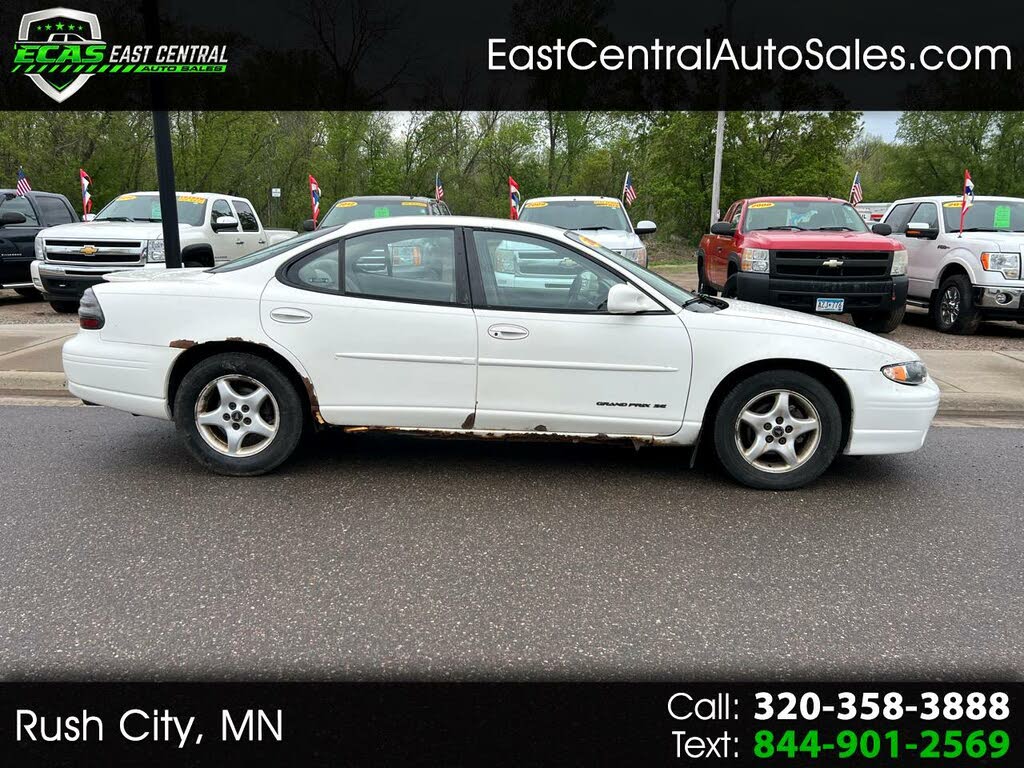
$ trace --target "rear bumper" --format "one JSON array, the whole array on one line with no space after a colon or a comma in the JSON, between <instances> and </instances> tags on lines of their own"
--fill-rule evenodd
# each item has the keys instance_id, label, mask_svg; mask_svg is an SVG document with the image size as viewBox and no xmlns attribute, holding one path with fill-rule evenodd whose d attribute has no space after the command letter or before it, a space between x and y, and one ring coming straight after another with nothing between
<instances>
[{"instance_id":1,"label":"rear bumper","mask_svg":"<svg viewBox=\"0 0 1024 768\"><path fill-rule=\"evenodd\" d=\"M922 447L938 407L940 399L939 389L932 378L917 386L902 385L888 380L878 371L836 370L851 391L853 411L849 439L843 453L851 455L866 455L914 452Z\"/></svg>"},{"instance_id":2,"label":"rear bumper","mask_svg":"<svg viewBox=\"0 0 1024 768\"><path fill-rule=\"evenodd\" d=\"M906 302L908 283L906 275L872 280L835 280L782 278L763 273L740 272L736 275L738 299L795 310L814 312L817 298L844 298L845 311L885 312Z\"/></svg>"}]
</instances>

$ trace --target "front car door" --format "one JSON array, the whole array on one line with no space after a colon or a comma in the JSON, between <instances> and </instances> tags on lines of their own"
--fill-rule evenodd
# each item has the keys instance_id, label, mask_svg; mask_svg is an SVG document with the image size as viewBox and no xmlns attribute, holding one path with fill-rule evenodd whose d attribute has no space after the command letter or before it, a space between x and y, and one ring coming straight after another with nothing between
<instances>
[{"instance_id":1,"label":"front car door","mask_svg":"<svg viewBox=\"0 0 1024 768\"><path fill-rule=\"evenodd\" d=\"M899 241L908 252L908 292L910 296L926 297L930 296L931 286L931 279L927 279L927 285L919 279L914 279L915 274L920 276L925 270L919 263L923 255L922 250L922 244L932 249L936 242L905 236L909 222L920 223L914 218L920 207L929 203L903 202L895 205L889 212L884 222L892 227L891 237Z\"/></svg>"},{"instance_id":2,"label":"front car door","mask_svg":"<svg viewBox=\"0 0 1024 768\"><path fill-rule=\"evenodd\" d=\"M617 316L604 311L609 288L627 278L569 244L519 232L479 229L466 231L479 345L476 430L498 430L633 435L670 435L680 430L690 375L690 343L680 319L669 311ZM503 252L528 252L537 263L543 254L553 267L552 279L520 283L500 280Z\"/></svg>"},{"instance_id":3,"label":"front car door","mask_svg":"<svg viewBox=\"0 0 1024 768\"><path fill-rule=\"evenodd\" d=\"M712 238L712 253L708 255L706 273L711 282L720 288L724 287L728 274L728 258L734 247L734 238L715 234ZM732 223L738 230L743 201L738 201L731 206L722 220Z\"/></svg>"},{"instance_id":4,"label":"front car door","mask_svg":"<svg viewBox=\"0 0 1024 768\"><path fill-rule=\"evenodd\" d=\"M233 229L213 230L213 225L221 216L237 218L235 210L231 206L229 201L223 198L218 198L211 201L210 226L215 264L221 264L244 255L249 251L245 250L240 225L236 225Z\"/></svg>"},{"instance_id":5,"label":"front car door","mask_svg":"<svg viewBox=\"0 0 1024 768\"><path fill-rule=\"evenodd\" d=\"M256 214L248 202L241 199L232 199L232 204L235 210L240 226L239 237L242 241L242 253L247 254L264 247L267 243L267 239Z\"/></svg>"},{"instance_id":6,"label":"front car door","mask_svg":"<svg viewBox=\"0 0 1024 768\"><path fill-rule=\"evenodd\" d=\"M312 380L321 414L328 423L353 426L386 426L445 429L468 428L472 423L476 400L476 323L470 303L462 234L456 228L427 227L378 230L359 234L321 246L291 262L267 285L261 300L261 320L266 333L297 356Z\"/></svg>"}]
</instances>

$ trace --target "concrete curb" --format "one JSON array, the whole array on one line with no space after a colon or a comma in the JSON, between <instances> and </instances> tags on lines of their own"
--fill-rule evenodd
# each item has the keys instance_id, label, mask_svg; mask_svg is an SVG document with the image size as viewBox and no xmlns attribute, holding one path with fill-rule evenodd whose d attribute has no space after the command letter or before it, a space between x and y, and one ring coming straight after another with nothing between
<instances>
[{"instance_id":1,"label":"concrete curb","mask_svg":"<svg viewBox=\"0 0 1024 768\"><path fill-rule=\"evenodd\" d=\"M15 371L0 371L0 396L55 397L74 397L67 391L65 374L61 372Z\"/></svg>"}]
</instances>

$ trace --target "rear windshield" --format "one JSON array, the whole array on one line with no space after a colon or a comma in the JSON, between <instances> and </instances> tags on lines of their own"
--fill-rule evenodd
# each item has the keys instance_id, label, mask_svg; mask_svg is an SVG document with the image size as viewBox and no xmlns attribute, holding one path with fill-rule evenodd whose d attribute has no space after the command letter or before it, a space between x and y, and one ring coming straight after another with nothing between
<instances>
[{"instance_id":1,"label":"rear windshield","mask_svg":"<svg viewBox=\"0 0 1024 768\"><path fill-rule=\"evenodd\" d=\"M160 222L162 220L159 196L155 194L126 194L117 198L104 207L96 217L96 221ZM199 226L204 224L207 199L201 196L181 195L177 197L177 213L179 223Z\"/></svg>"},{"instance_id":2,"label":"rear windshield","mask_svg":"<svg viewBox=\"0 0 1024 768\"><path fill-rule=\"evenodd\" d=\"M840 200L818 201L796 200L776 200L774 201L755 201L748 204L743 225L743 232L770 230L817 231L849 231L864 232L869 230L861 216L850 204Z\"/></svg>"},{"instance_id":3,"label":"rear windshield","mask_svg":"<svg viewBox=\"0 0 1024 768\"><path fill-rule=\"evenodd\" d=\"M558 201L548 201L538 200L525 202L519 214L519 220L570 230L605 230L630 231L631 228L620 203L616 200Z\"/></svg>"},{"instance_id":4,"label":"rear windshield","mask_svg":"<svg viewBox=\"0 0 1024 768\"><path fill-rule=\"evenodd\" d=\"M431 210L426 202L411 200L376 201L372 200L341 200L335 203L319 225L324 228L343 225L356 220L402 216L429 215Z\"/></svg>"},{"instance_id":5,"label":"rear windshield","mask_svg":"<svg viewBox=\"0 0 1024 768\"><path fill-rule=\"evenodd\" d=\"M1017 232L1024 232L1024 200L999 201L985 200L976 200L967 210L963 223L964 231ZM947 232L959 231L962 201L950 201L942 204L943 213Z\"/></svg>"}]
</instances>

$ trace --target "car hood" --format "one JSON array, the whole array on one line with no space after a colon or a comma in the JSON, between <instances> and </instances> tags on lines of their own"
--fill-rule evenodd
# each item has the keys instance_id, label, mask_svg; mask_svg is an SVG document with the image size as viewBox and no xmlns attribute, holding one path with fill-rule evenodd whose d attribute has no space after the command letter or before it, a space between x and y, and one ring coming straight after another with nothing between
<instances>
[{"instance_id":1,"label":"car hood","mask_svg":"<svg viewBox=\"0 0 1024 768\"><path fill-rule=\"evenodd\" d=\"M772 324L779 334L808 336L820 339L830 337L837 342L869 350L902 362L918 360L919 355L906 347L871 333L839 321L818 316L750 302L728 299L728 307L715 314L722 318L735 318L742 321L754 321L760 326L766 323Z\"/></svg>"},{"instance_id":2,"label":"car hood","mask_svg":"<svg viewBox=\"0 0 1024 768\"><path fill-rule=\"evenodd\" d=\"M870 232L817 232L781 231L757 231L743 234L743 246L773 250L804 250L819 249L880 251L879 250L893 251L904 248L899 242Z\"/></svg>"},{"instance_id":3,"label":"car hood","mask_svg":"<svg viewBox=\"0 0 1024 768\"><path fill-rule=\"evenodd\" d=\"M40 233L43 238L63 238L76 239L93 238L99 240L136 240L159 239L163 237L162 223L156 222L118 222L94 221L88 222L65 224L45 229ZM178 229L192 229L191 225L181 224Z\"/></svg>"},{"instance_id":4,"label":"car hood","mask_svg":"<svg viewBox=\"0 0 1024 768\"><path fill-rule=\"evenodd\" d=\"M1013 253L1021 253L1024 246L1024 233L1014 232L1009 232L987 233L965 233L962 239L956 238L956 245L968 248L978 253L986 251L1003 251Z\"/></svg>"}]
</instances>

